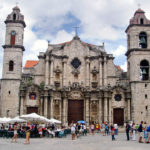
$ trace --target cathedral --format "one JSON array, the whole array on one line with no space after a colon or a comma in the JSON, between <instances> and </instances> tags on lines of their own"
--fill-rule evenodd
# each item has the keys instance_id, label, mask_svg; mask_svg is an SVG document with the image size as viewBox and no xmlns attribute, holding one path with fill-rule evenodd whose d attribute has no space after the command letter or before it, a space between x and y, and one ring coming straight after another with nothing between
<instances>
[{"instance_id":1,"label":"cathedral","mask_svg":"<svg viewBox=\"0 0 150 150\"><path fill-rule=\"evenodd\" d=\"M49 43L45 52L40 52L38 56L38 61L32 60L27 61L24 67L22 67L23 52L25 51L23 42L24 40L24 29L26 26L23 15L21 13L17 5L13 9L12 13L8 15L5 21L6 27L5 42L3 46L4 51L3 62L3 67L2 78L0 83L1 87L0 92L0 117L6 116L13 117L24 114L35 112L48 118L54 118L62 121L62 125L68 125L71 121L85 120L88 124L91 122L95 122L104 123L102 122L116 123L120 126L123 126L126 121L131 121L138 123L142 120L150 123L150 71L149 67L150 59L150 20L147 19L143 10L139 8L134 14L134 16L130 19L128 27L125 31L127 36L127 49L126 53L127 61L127 72L124 72L120 67L115 65L113 61L114 59L113 55L106 53L104 44L100 45L89 44L81 40L77 35L72 38L72 40L64 43L54 44Z\"/></svg>"}]
</instances>

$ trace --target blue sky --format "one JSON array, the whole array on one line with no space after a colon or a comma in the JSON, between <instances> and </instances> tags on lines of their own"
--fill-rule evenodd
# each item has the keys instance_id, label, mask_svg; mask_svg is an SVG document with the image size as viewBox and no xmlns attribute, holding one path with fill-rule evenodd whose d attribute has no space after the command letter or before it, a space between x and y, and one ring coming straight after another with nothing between
<instances>
[{"instance_id":1,"label":"blue sky","mask_svg":"<svg viewBox=\"0 0 150 150\"><path fill-rule=\"evenodd\" d=\"M121 65L122 69L126 70L126 58L125 54L127 50L126 45L126 37L125 30L129 24L129 20L133 17L134 13L138 8L138 4L141 3L141 8L146 12L145 14L147 18L150 18L150 10L149 8L150 4L150 0L18 0L18 5L21 10L21 12L24 16L27 27L25 28L24 37L24 45L26 50L23 57L23 66L27 60L36 60L39 52L45 52L47 48L47 39L52 43L60 43L71 40L75 34L75 29L72 27L78 26L80 27L78 31L80 39L83 41L98 45L102 45L103 41L105 44L105 49L107 53L113 54L115 58L113 62L117 65ZM5 35L5 26L4 22L8 14L12 13L12 8L16 6L16 0L0 0L0 30L1 34L0 39L0 45L4 45ZM4 48L0 47L0 79L2 75L3 52L3 49Z\"/></svg>"}]
</instances>

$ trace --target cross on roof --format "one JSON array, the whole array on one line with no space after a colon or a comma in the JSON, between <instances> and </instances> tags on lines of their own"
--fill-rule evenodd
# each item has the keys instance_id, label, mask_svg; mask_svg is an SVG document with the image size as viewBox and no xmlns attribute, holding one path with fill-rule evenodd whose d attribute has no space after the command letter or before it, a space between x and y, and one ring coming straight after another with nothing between
<instances>
[{"instance_id":1,"label":"cross on roof","mask_svg":"<svg viewBox=\"0 0 150 150\"><path fill-rule=\"evenodd\" d=\"M16 7L19 3L20 2L16 2Z\"/></svg>"},{"instance_id":2,"label":"cross on roof","mask_svg":"<svg viewBox=\"0 0 150 150\"><path fill-rule=\"evenodd\" d=\"M76 26L72 28L75 28L75 34L77 37L78 33L78 28L81 28L78 26Z\"/></svg>"}]
</instances>

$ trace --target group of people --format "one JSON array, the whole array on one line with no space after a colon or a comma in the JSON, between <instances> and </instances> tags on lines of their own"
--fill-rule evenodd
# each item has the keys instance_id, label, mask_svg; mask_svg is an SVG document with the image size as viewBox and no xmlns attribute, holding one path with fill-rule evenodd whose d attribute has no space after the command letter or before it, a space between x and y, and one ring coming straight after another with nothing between
<instances>
[{"instance_id":1,"label":"group of people","mask_svg":"<svg viewBox=\"0 0 150 150\"><path fill-rule=\"evenodd\" d=\"M24 144L30 144L30 134L31 128L30 123L26 123L28 124L22 129L25 131L26 135L26 139ZM18 131L19 127L20 127L18 123L17 122L15 123L14 124L12 129L14 133L14 137L13 135L12 140L11 142L17 142L18 135Z\"/></svg>"},{"instance_id":2,"label":"group of people","mask_svg":"<svg viewBox=\"0 0 150 150\"><path fill-rule=\"evenodd\" d=\"M138 142L141 143L145 142L146 143L150 143L150 125L147 125L147 123L142 121L141 121L139 125L137 124L136 126L135 123L129 124L130 123L126 122L126 134L128 142L132 137L132 140L135 140L133 141L137 140L136 137L138 133ZM144 137L144 141L143 139Z\"/></svg>"},{"instance_id":3,"label":"group of people","mask_svg":"<svg viewBox=\"0 0 150 150\"><path fill-rule=\"evenodd\" d=\"M80 135L87 135L87 132L91 133L93 135L96 133L94 132L100 133L104 136L106 135L110 135L111 133L112 137L112 140L115 140L115 135L119 134L118 133L118 126L117 124L111 125L113 124L109 125L109 124L105 122L104 124L94 123L96 124L92 123L90 124L88 128L86 124L76 123L72 122L70 125L72 137L72 140L74 140L76 135L77 139Z\"/></svg>"}]
</instances>

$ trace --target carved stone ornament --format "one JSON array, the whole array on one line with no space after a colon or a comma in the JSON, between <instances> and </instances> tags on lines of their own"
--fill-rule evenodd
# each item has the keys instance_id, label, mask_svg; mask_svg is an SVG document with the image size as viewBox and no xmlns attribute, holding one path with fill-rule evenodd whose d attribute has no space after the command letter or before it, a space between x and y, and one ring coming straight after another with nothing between
<instances>
[{"instance_id":1,"label":"carved stone ornament","mask_svg":"<svg viewBox=\"0 0 150 150\"><path fill-rule=\"evenodd\" d=\"M80 74L80 71L79 70L75 70L75 68L72 72L72 74L76 75Z\"/></svg>"},{"instance_id":2,"label":"carved stone ornament","mask_svg":"<svg viewBox=\"0 0 150 150\"><path fill-rule=\"evenodd\" d=\"M69 98L72 99L82 99L83 97L82 93L79 91L72 91L71 93L70 91Z\"/></svg>"},{"instance_id":3,"label":"carved stone ornament","mask_svg":"<svg viewBox=\"0 0 150 150\"><path fill-rule=\"evenodd\" d=\"M62 72L59 67L60 66L56 66L56 69L54 69L54 72L58 74L60 74Z\"/></svg>"},{"instance_id":4,"label":"carved stone ornament","mask_svg":"<svg viewBox=\"0 0 150 150\"><path fill-rule=\"evenodd\" d=\"M98 86L98 82L92 82L92 87L95 88Z\"/></svg>"},{"instance_id":5,"label":"carved stone ornament","mask_svg":"<svg viewBox=\"0 0 150 150\"><path fill-rule=\"evenodd\" d=\"M96 69L95 65L91 72L94 76L95 75L99 73L100 72Z\"/></svg>"}]
</instances>

